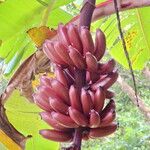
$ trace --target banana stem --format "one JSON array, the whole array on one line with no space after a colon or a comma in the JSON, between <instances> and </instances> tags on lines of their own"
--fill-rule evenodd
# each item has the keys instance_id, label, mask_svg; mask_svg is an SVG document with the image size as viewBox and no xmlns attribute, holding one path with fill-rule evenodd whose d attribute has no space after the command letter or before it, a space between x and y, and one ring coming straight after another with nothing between
<instances>
[{"instance_id":1,"label":"banana stem","mask_svg":"<svg viewBox=\"0 0 150 150\"><path fill-rule=\"evenodd\" d=\"M75 72L75 79L76 87L80 90L84 85L85 87L86 79L86 72L87 71L83 70L76 69Z\"/></svg>"},{"instance_id":2,"label":"banana stem","mask_svg":"<svg viewBox=\"0 0 150 150\"><path fill-rule=\"evenodd\" d=\"M72 150L81 150L82 134L82 128L80 127L76 129L75 132L73 142L74 149Z\"/></svg>"},{"instance_id":3,"label":"banana stem","mask_svg":"<svg viewBox=\"0 0 150 150\"><path fill-rule=\"evenodd\" d=\"M81 150L82 134L82 128L80 127L76 129L75 132L73 142L73 144L69 147L61 150Z\"/></svg>"},{"instance_id":4,"label":"banana stem","mask_svg":"<svg viewBox=\"0 0 150 150\"><path fill-rule=\"evenodd\" d=\"M76 129L75 130L73 141L73 143L69 150L81 150L82 138L82 132L83 132L81 127L80 127ZM75 72L76 70L75 75L75 80L76 86L79 90L80 91L83 86L84 88L86 81L86 72L87 71L83 70L76 69Z\"/></svg>"},{"instance_id":5,"label":"banana stem","mask_svg":"<svg viewBox=\"0 0 150 150\"><path fill-rule=\"evenodd\" d=\"M86 26L90 31L90 26L93 12L95 8L95 0L84 0L82 10L81 8L80 19L79 29L81 29L82 26ZM82 127L78 127L80 128L75 129L75 135L74 133L73 143L71 147L66 150L81 150L82 138L82 131L83 133ZM75 80L76 86L77 86L80 91L81 89L81 88L85 86L86 82L86 72L87 71L83 70L76 69L75 72Z\"/></svg>"},{"instance_id":6,"label":"banana stem","mask_svg":"<svg viewBox=\"0 0 150 150\"><path fill-rule=\"evenodd\" d=\"M90 27L92 18L93 12L95 8L95 1L97 0L84 0L82 10L81 8L80 15L80 20L79 27L82 28L80 27L85 26L90 30Z\"/></svg>"}]
</instances>

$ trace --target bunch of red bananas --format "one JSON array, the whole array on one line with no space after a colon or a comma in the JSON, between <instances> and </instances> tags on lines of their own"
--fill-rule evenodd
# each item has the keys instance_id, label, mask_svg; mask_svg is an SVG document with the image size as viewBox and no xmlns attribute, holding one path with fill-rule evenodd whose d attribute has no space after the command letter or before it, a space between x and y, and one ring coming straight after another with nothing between
<instances>
[{"instance_id":1,"label":"bunch of red bananas","mask_svg":"<svg viewBox=\"0 0 150 150\"><path fill-rule=\"evenodd\" d=\"M41 77L40 81L40 85L37 89L37 91L34 95L34 99L36 104L46 112L41 112L41 116L44 121L50 125L54 129L49 129L41 130L40 133L42 136L48 139L61 142L71 141L73 139L75 130L77 128L82 128L82 138L86 140L90 138L97 138L109 135L113 133L117 128L117 123L113 122L115 118L116 114L115 109L115 103L113 99L114 93L107 89L112 86L117 79L118 75L117 71L114 69L115 65L115 61L113 59L104 64L99 62L103 56L105 51L105 37L102 31L98 29L96 32L96 38L94 44L90 31L85 27L81 27L80 32L75 25L70 24L70 25L65 26L61 24L58 28L58 37L57 41L52 41L48 40L43 44L43 49L48 58L54 63L55 78L50 78L45 76ZM76 76L77 72L81 72L81 75L85 75L85 81L79 81L84 83L79 88L77 84L77 80ZM108 101L105 99L109 99Z\"/></svg>"}]
</instances>

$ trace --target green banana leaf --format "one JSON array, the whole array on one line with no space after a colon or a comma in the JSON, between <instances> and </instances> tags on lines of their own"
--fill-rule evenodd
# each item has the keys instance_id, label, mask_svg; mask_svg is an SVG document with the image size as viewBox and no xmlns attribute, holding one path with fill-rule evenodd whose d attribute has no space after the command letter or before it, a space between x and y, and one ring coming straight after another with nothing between
<instances>
[{"instance_id":1,"label":"green banana leaf","mask_svg":"<svg viewBox=\"0 0 150 150\"><path fill-rule=\"evenodd\" d=\"M38 0L8 0L0 4L0 17L1 21L0 26L0 38L3 42L13 36L20 31L25 30L27 30L35 26L40 24L41 18L40 18L43 14L44 10L48 7L43 6L40 2L39 4ZM61 0L55 2L53 7L52 10L54 10L60 7L61 6L71 2L72 0ZM52 21L55 22L55 20ZM67 19L67 16L66 17Z\"/></svg>"},{"instance_id":2,"label":"green banana leaf","mask_svg":"<svg viewBox=\"0 0 150 150\"><path fill-rule=\"evenodd\" d=\"M150 13L150 9L148 8L140 8L142 9L128 10L130 11L121 12L120 15L123 33L124 33L124 37L126 42L127 49L129 54L132 65L134 70L139 70L143 69L145 64L150 58L150 33L149 26L150 22L147 15L148 14ZM116 14L109 16L102 19L93 24L93 28L101 28L104 32L106 36L107 42L107 48L114 59L118 61L123 67L128 68L128 63L123 50L122 43L118 30L117 25Z\"/></svg>"},{"instance_id":3,"label":"green banana leaf","mask_svg":"<svg viewBox=\"0 0 150 150\"><path fill-rule=\"evenodd\" d=\"M41 20L47 6L43 6L40 2L42 1L34 0L8 0L0 4L0 21L1 19L0 28L0 41L2 41L2 43L0 47L0 57L4 58L7 66L6 69L6 74L12 76L13 74L22 62L36 51L36 48L26 32L30 29L38 26L41 24ZM58 23L62 22L65 23L69 21L72 17L71 15L60 8L60 7L73 1L74 0L61 0L59 1L55 1L50 14L47 26L54 28L57 28ZM19 55L23 50L25 46L25 45L29 45L25 48L23 55ZM48 3L51 3L51 0L47 1L44 2Z\"/></svg>"},{"instance_id":4,"label":"green banana leaf","mask_svg":"<svg viewBox=\"0 0 150 150\"><path fill-rule=\"evenodd\" d=\"M59 143L58 143L51 141L45 139L39 135L39 130L42 129L50 129L50 125L49 127L45 122L41 120L39 113L41 110L36 105L29 102L28 101L28 100L20 95L19 91L15 90L11 96L10 96L5 105L6 111L6 113L10 122L11 123L12 123L15 128L24 135L26 136L28 135L32 135L32 138L28 139L27 141L25 150L42 150L40 149L46 150L50 149L51 150L58 150L59 146Z\"/></svg>"}]
</instances>

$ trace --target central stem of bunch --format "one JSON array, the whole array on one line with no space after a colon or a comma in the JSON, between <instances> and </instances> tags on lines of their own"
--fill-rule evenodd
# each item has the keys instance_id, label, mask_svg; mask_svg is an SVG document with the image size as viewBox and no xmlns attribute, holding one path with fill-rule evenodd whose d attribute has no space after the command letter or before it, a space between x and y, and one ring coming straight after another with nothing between
<instances>
[{"instance_id":1,"label":"central stem of bunch","mask_svg":"<svg viewBox=\"0 0 150 150\"><path fill-rule=\"evenodd\" d=\"M81 27L87 27L90 31L91 20L93 12L95 8L95 0L84 0L82 10L81 8L80 19L79 29L80 31ZM86 70L82 70L76 69L75 72L75 80L76 86L80 91L86 84ZM76 150L81 150L82 134L83 130L82 127L80 127L76 129L75 130L73 142L73 148L71 149Z\"/></svg>"},{"instance_id":2,"label":"central stem of bunch","mask_svg":"<svg viewBox=\"0 0 150 150\"><path fill-rule=\"evenodd\" d=\"M86 82L86 72L87 71L83 70L76 69L75 72L75 80L76 86L77 88L78 86L79 90L83 87L85 86Z\"/></svg>"},{"instance_id":3,"label":"central stem of bunch","mask_svg":"<svg viewBox=\"0 0 150 150\"><path fill-rule=\"evenodd\" d=\"M76 87L78 88L79 92L83 86L84 87L86 83L86 72L87 71L83 70L76 69L75 72L75 79ZM82 138L82 134L83 130L82 127L80 127L76 129L75 130L73 142L73 148L74 146L73 150L80 150L81 148Z\"/></svg>"}]
</instances>

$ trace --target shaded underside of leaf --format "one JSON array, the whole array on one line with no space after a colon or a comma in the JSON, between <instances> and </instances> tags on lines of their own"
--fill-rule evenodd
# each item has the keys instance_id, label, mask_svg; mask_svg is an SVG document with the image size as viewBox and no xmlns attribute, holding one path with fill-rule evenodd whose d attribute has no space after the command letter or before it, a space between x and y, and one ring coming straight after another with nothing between
<instances>
[{"instance_id":1,"label":"shaded underside of leaf","mask_svg":"<svg viewBox=\"0 0 150 150\"><path fill-rule=\"evenodd\" d=\"M48 129L50 128L46 123L42 121L40 115L39 117L39 112L41 111L36 105L28 102L26 98L22 97L19 92L20 91L15 90L11 96L9 98L5 105L7 115L9 120L17 130L26 136L28 135L32 135L32 139L31 137L27 142L26 146L26 150L37 150L44 149L44 150L48 149L53 150L57 150L59 146L59 144L55 142L50 141L43 138L39 135L39 130L42 129Z\"/></svg>"}]
</instances>

